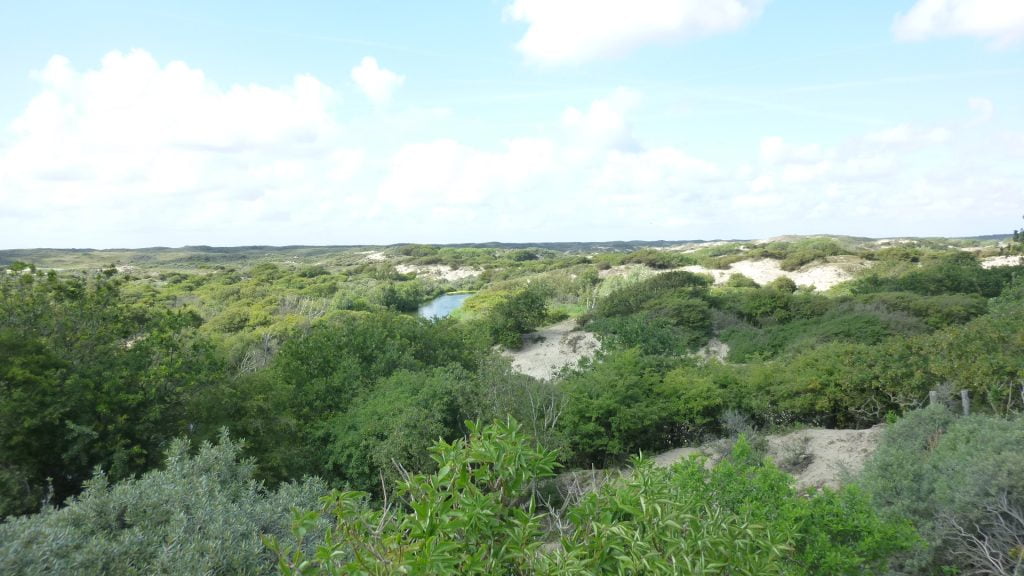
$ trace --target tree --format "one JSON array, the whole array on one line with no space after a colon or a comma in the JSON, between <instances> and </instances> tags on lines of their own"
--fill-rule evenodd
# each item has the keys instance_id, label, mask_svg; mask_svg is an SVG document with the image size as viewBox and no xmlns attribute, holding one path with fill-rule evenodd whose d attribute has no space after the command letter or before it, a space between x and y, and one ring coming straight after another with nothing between
<instances>
[{"instance_id":1,"label":"tree","mask_svg":"<svg viewBox=\"0 0 1024 576\"><path fill-rule=\"evenodd\" d=\"M522 347L522 335L539 327L543 322L547 314L546 295L541 287L535 286L529 286L507 296L496 304L489 312L487 323L493 341L509 348L517 349Z\"/></svg>"}]
</instances>

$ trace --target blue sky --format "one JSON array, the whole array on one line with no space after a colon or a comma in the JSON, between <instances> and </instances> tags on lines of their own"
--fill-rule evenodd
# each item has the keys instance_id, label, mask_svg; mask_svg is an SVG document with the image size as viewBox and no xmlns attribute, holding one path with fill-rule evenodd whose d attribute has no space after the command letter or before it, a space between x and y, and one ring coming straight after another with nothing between
<instances>
[{"instance_id":1,"label":"blue sky","mask_svg":"<svg viewBox=\"0 0 1024 576\"><path fill-rule=\"evenodd\" d=\"M183 2L158 7L136 2L4 3L0 14L0 248L277 244L753 238L787 234L831 233L876 236L1002 234L1020 226L1024 205L1024 3L1001 0L917 0L846 2L705 0L461 0L442 3L388 2Z\"/></svg>"}]
</instances>

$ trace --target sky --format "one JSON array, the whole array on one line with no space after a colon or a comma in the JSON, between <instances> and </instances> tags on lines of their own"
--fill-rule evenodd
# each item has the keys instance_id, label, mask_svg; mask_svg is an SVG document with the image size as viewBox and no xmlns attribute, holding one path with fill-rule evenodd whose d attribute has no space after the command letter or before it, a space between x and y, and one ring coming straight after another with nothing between
<instances>
[{"instance_id":1,"label":"sky","mask_svg":"<svg viewBox=\"0 0 1024 576\"><path fill-rule=\"evenodd\" d=\"M616 0L291 1L44 2L0 2L0 248L289 245L763 238L787 234L839 234L874 237L999 235L1020 227L1024 206L1024 0Z\"/></svg>"}]
</instances>

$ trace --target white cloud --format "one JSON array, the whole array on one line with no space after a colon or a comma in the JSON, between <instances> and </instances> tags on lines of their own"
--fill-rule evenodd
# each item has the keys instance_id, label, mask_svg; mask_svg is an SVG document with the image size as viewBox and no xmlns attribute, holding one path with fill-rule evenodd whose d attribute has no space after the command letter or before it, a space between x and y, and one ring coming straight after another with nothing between
<instances>
[{"instance_id":1,"label":"white cloud","mask_svg":"<svg viewBox=\"0 0 1024 576\"><path fill-rule=\"evenodd\" d=\"M460 116L406 107L388 114L346 114L331 88L312 76L298 76L285 86L219 85L198 69L181 62L158 63L146 52L111 53L93 70L76 69L66 58L55 57L33 76L39 87L0 141L0 246L123 246L200 244L255 244L573 240L629 238L745 237L789 233L926 234L988 231L994 214L1015 214L1019 198L1019 157L1024 154L1024 139L1009 126L980 120L990 117L996 105L982 97L968 101L957 117L933 126L902 123L837 142L803 140L787 132L741 142L733 148L748 152L727 162L666 140L648 141L634 115L646 105L640 94L623 87L591 101L549 105L524 133L494 134L474 129L459 132Z\"/></svg>"},{"instance_id":2,"label":"white cloud","mask_svg":"<svg viewBox=\"0 0 1024 576\"><path fill-rule=\"evenodd\" d=\"M351 71L351 77L358 87L374 105L383 105L389 103L395 90L404 85L405 77L380 67L376 59L372 57L364 57L358 66L354 67Z\"/></svg>"},{"instance_id":3,"label":"white cloud","mask_svg":"<svg viewBox=\"0 0 1024 576\"><path fill-rule=\"evenodd\" d=\"M506 141L502 152L487 152L465 146L451 139L443 139L403 146L392 158L389 172L378 187L378 197L382 202L402 210L413 210L426 206L438 207L480 204L490 197L513 191L534 176L552 168L554 147L550 141L523 139Z\"/></svg>"},{"instance_id":4,"label":"white cloud","mask_svg":"<svg viewBox=\"0 0 1024 576\"><path fill-rule=\"evenodd\" d=\"M620 87L606 98L595 100L585 112L573 107L567 108L562 116L562 124L577 136L579 142L587 146L608 147L623 150L636 149L638 145L632 135L631 128L626 117L627 113L637 106L641 97L637 92Z\"/></svg>"},{"instance_id":5,"label":"white cloud","mask_svg":"<svg viewBox=\"0 0 1024 576\"><path fill-rule=\"evenodd\" d=\"M973 121L980 123L988 122L992 117L994 113L994 106L990 99L979 97L973 97L968 99L968 106L976 115Z\"/></svg>"},{"instance_id":6,"label":"white cloud","mask_svg":"<svg viewBox=\"0 0 1024 576\"><path fill-rule=\"evenodd\" d=\"M942 127L936 127L929 129L916 129L907 123L866 134L862 139L866 142L882 145L893 146L918 146L932 144L941 144L949 140L951 136L949 129Z\"/></svg>"},{"instance_id":7,"label":"white cloud","mask_svg":"<svg viewBox=\"0 0 1024 576\"><path fill-rule=\"evenodd\" d=\"M516 48L529 59L544 64L573 64L619 54L651 41L705 36L736 30L760 15L765 0L635 0L629 3L618 0L516 0L505 8L505 17L528 24L528 29Z\"/></svg>"},{"instance_id":8,"label":"white cloud","mask_svg":"<svg viewBox=\"0 0 1024 576\"><path fill-rule=\"evenodd\" d=\"M920 0L905 14L901 13L896 16L893 26L893 33L899 41L921 41L936 37L967 36L988 39L995 47L1005 47L1024 39L1024 2L1017 0Z\"/></svg>"},{"instance_id":9,"label":"white cloud","mask_svg":"<svg viewBox=\"0 0 1024 576\"><path fill-rule=\"evenodd\" d=\"M236 85L223 88L206 78L202 71L176 61L161 65L149 53L138 50L127 53L110 52L95 70L76 71L67 59L56 55L34 76L40 90L10 126L11 144L0 152L0 172L4 179L0 202L27 217L3 224L5 241L35 237L34 245L105 243L116 237L123 244L147 242L140 238L148 233L166 243L178 238L183 243L203 241L192 232L253 227L286 214L294 221L313 220L343 192L345 183L359 172L363 152L341 142L342 131L333 118L334 92L312 76L297 76L291 84L277 88L255 85Z\"/></svg>"},{"instance_id":10,"label":"white cloud","mask_svg":"<svg viewBox=\"0 0 1024 576\"><path fill-rule=\"evenodd\" d=\"M902 124L897 126L868 134L865 137L866 141L884 144L895 144L908 142L911 138L911 129L909 124Z\"/></svg>"},{"instance_id":11,"label":"white cloud","mask_svg":"<svg viewBox=\"0 0 1024 576\"><path fill-rule=\"evenodd\" d=\"M821 160L824 154L820 146L815 144L811 144L800 146L794 146L786 143L782 137L776 136L762 138L760 145L760 160L766 164L776 164L784 161L805 162L815 162Z\"/></svg>"}]
</instances>

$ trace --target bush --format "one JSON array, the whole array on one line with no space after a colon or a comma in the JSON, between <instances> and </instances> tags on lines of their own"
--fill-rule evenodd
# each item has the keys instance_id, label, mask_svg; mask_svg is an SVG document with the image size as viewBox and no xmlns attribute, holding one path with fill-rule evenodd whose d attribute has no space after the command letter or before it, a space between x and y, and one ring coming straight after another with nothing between
<instances>
[{"instance_id":1,"label":"bush","mask_svg":"<svg viewBox=\"0 0 1024 576\"><path fill-rule=\"evenodd\" d=\"M267 540L284 574L529 574L544 575L663 574L710 574L725 568L734 574L851 576L885 571L889 557L913 544L913 533L905 523L882 520L872 511L866 498L856 489L819 493L806 498L796 493L789 476L755 457L741 438L728 459L709 470L701 459L691 459L667 469L654 467L650 460L636 459L629 473L617 476L577 501L568 501L564 513L549 509L546 517L537 513L535 485L552 476L554 453L531 449L517 424L513 422L482 427L471 425L470 440L436 444L433 451L438 471L430 476L417 475L404 482L394 497L406 506L378 511L367 507L364 494L338 491L326 500L326 512L336 519L338 530L329 532L315 557L273 539ZM300 535L317 521L319 514L295 514L294 534ZM563 527L561 538L543 530L544 524Z\"/></svg>"},{"instance_id":2,"label":"bush","mask_svg":"<svg viewBox=\"0 0 1024 576\"><path fill-rule=\"evenodd\" d=\"M663 376L675 363L664 358L642 355L639 350L633 349L610 354L587 371L569 377L562 383L567 403L560 425L573 456L574 463L584 467L596 466L601 467L625 461L626 457L641 450L655 450L668 448L682 439L676 428L679 423L673 412L675 399L670 391L662 386Z\"/></svg>"},{"instance_id":3,"label":"bush","mask_svg":"<svg viewBox=\"0 0 1024 576\"><path fill-rule=\"evenodd\" d=\"M543 542L534 499L530 498L533 482L552 476L555 463L554 452L533 449L515 421L484 427L465 423L472 436L449 443L438 441L430 452L438 472L429 475L417 474L400 483L392 497L406 504L404 508L376 510L366 506L366 495L358 492L335 492L325 501L326 511L336 519L338 530L330 532L314 558L275 538L268 539L269 548L277 553L283 575L314 574L530 574ZM299 535L316 526L317 515L297 514L294 533Z\"/></svg>"},{"instance_id":4,"label":"bush","mask_svg":"<svg viewBox=\"0 0 1024 576\"><path fill-rule=\"evenodd\" d=\"M596 317L605 317L626 315L643 310L650 301L666 294L681 291L690 296L700 296L706 293L710 282L707 277L683 271L673 271L655 275L630 285L617 289L599 302L594 311Z\"/></svg>"},{"instance_id":5,"label":"bush","mask_svg":"<svg viewBox=\"0 0 1024 576\"><path fill-rule=\"evenodd\" d=\"M1007 418L978 415L959 419L942 406L933 406L907 414L888 429L880 446L865 467L860 479L877 508L889 516L911 519L928 544L905 561L907 569L936 574L946 566L969 573L1014 575L1020 572L1022 558L1014 553L1024 544L1024 457L1019 448L1024 444L1024 417Z\"/></svg>"},{"instance_id":6,"label":"bush","mask_svg":"<svg viewBox=\"0 0 1024 576\"><path fill-rule=\"evenodd\" d=\"M490 311L488 315L488 323L492 341L508 348L517 349L522 347L522 335L538 328L547 316L546 295L539 287L528 287L511 294L498 302Z\"/></svg>"},{"instance_id":7,"label":"bush","mask_svg":"<svg viewBox=\"0 0 1024 576\"><path fill-rule=\"evenodd\" d=\"M903 274L895 276L881 276L877 274L870 274L857 279L852 283L852 291L857 294L865 294L883 292L911 292L928 296L947 294L976 294L987 298L996 297L1011 280L1014 273L1014 267L982 268L976 257L972 254L965 252L936 255L920 265Z\"/></svg>"},{"instance_id":8,"label":"bush","mask_svg":"<svg viewBox=\"0 0 1024 576\"><path fill-rule=\"evenodd\" d=\"M399 371L378 383L365 397L359 399L350 410L337 415L329 424L329 460L335 475L357 489L381 495L381 489L391 487L400 477L401 471L412 473L433 472L433 463L427 450L439 439L450 441L463 436L467 431L462 423L480 416L481 392L477 381L466 371L456 366L421 372Z\"/></svg>"},{"instance_id":9,"label":"bush","mask_svg":"<svg viewBox=\"0 0 1024 576\"><path fill-rule=\"evenodd\" d=\"M266 574L272 570L275 558L261 546L260 535L268 534L297 543L289 538L287 512L294 507L311 508L326 491L324 483L314 480L285 484L272 493L253 480L254 463L239 458L244 444L230 440L224 432L217 445L203 444L195 456L189 454L189 443L183 439L174 441L166 454L165 469L149 472L137 479L130 479L111 485L102 472L97 472L81 494L62 509L48 508L38 514L9 520L0 525L0 565L6 575L74 574L78 575L221 574ZM323 534L315 525L310 536Z\"/></svg>"}]
</instances>

